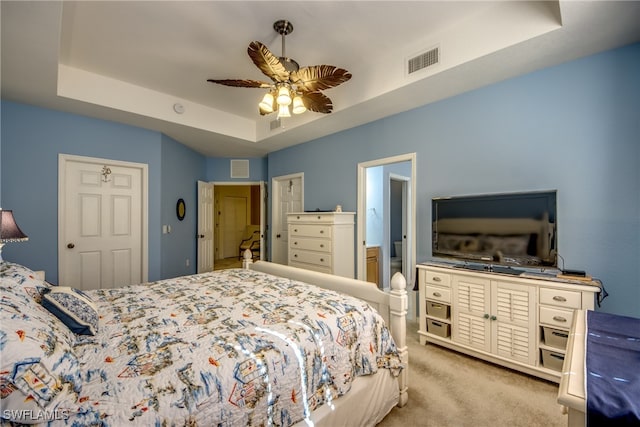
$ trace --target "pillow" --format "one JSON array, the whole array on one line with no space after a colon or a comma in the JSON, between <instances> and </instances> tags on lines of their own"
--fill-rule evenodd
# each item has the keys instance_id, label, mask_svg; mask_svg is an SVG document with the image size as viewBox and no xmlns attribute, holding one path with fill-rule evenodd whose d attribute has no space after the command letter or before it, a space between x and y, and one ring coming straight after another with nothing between
<instances>
[{"instance_id":1,"label":"pillow","mask_svg":"<svg viewBox=\"0 0 640 427\"><path fill-rule=\"evenodd\" d=\"M95 335L98 328L98 321L99 317L95 305L89 296L80 290L74 288L63 286L50 287L45 292L42 298L42 305L58 318L73 332L77 334L88 335Z\"/></svg>"},{"instance_id":2,"label":"pillow","mask_svg":"<svg viewBox=\"0 0 640 427\"><path fill-rule=\"evenodd\" d=\"M11 267L12 273L5 275L7 265L2 265L0 275L0 358L0 394L3 410L0 415L4 419L20 416L19 423L43 422L36 419L30 420L26 414L37 414L40 410L54 410L60 402L74 402L81 391L82 385L79 361L72 347L75 342L75 335L57 318L40 305L22 286L29 280L21 281L22 274L15 275L17 268Z\"/></svg>"},{"instance_id":3,"label":"pillow","mask_svg":"<svg viewBox=\"0 0 640 427\"><path fill-rule=\"evenodd\" d=\"M52 285L42 280L38 279L33 271L21 265L9 262L2 262L0 265L0 280L7 285L11 284L19 288L21 292L23 292L32 297L35 301L40 302L42 293Z\"/></svg>"}]
</instances>

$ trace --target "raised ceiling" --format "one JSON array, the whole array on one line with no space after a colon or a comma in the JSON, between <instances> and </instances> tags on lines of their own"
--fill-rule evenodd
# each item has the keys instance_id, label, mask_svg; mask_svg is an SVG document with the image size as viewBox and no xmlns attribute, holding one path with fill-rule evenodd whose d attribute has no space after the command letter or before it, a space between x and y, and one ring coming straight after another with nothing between
<instances>
[{"instance_id":1,"label":"raised ceiling","mask_svg":"<svg viewBox=\"0 0 640 427\"><path fill-rule=\"evenodd\" d=\"M298 144L525 73L640 40L640 2L579 1L495 1L438 1L252 1L92 1L80 2L2 1L2 98L158 130L209 157L259 157L276 150ZM206 83L206 78L266 79L247 56L247 45L255 39L267 45L275 55L280 55L280 37L271 27L278 18L292 21L295 30L286 39L287 54L302 65L332 64L348 70L354 77L348 82L325 92L334 102L334 112L328 115L310 112L284 120L273 130L274 115L260 116L257 105L265 89L232 88ZM435 47L440 51L439 63L408 75L406 60ZM182 105L182 114L173 109L176 104Z\"/></svg>"}]
</instances>

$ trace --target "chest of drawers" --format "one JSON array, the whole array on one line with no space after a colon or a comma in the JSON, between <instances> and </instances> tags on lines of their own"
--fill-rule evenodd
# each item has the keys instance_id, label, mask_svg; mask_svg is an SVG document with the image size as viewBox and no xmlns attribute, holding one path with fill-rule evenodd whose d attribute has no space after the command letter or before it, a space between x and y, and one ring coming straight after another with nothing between
<instances>
[{"instance_id":1,"label":"chest of drawers","mask_svg":"<svg viewBox=\"0 0 640 427\"><path fill-rule=\"evenodd\" d=\"M288 232L288 264L292 266L353 278L354 274L354 212L325 212L317 213L301 212L287 214Z\"/></svg>"}]
</instances>

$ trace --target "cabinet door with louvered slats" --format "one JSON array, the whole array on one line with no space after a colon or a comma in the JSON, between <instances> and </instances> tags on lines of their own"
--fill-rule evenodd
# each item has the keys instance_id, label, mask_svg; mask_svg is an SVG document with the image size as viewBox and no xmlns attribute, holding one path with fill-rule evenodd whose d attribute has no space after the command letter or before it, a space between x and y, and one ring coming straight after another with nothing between
<instances>
[{"instance_id":1,"label":"cabinet door with louvered slats","mask_svg":"<svg viewBox=\"0 0 640 427\"><path fill-rule=\"evenodd\" d=\"M455 311L454 314L454 323L452 327L452 339L456 342L486 351L490 351L491 347L491 333L489 317L490 307L490 281L485 279L472 277L453 276L453 295Z\"/></svg>"},{"instance_id":2,"label":"cabinet door with louvered slats","mask_svg":"<svg viewBox=\"0 0 640 427\"><path fill-rule=\"evenodd\" d=\"M496 318L492 325L492 335L494 339L492 346L492 353L531 365L535 365L535 329L536 325L535 312L535 289L519 284L499 281L492 284L492 310Z\"/></svg>"}]
</instances>

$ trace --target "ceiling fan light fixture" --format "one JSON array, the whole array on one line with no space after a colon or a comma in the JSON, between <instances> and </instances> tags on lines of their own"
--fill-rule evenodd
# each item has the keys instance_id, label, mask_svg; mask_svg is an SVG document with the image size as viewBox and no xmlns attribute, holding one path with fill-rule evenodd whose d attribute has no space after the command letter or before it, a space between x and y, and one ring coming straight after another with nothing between
<instances>
[{"instance_id":1,"label":"ceiling fan light fixture","mask_svg":"<svg viewBox=\"0 0 640 427\"><path fill-rule=\"evenodd\" d=\"M277 102L279 106L286 106L290 105L292 101L289 89L285 86L280 86L279 90L278 88L278 93Z\"/></svg>"},{"instance_id":2,"label":"ceiling fan light fixture","mask_svg":"<svg viewBox=\"0 0 640 427\"><path fill-rule=\"evenodd\" d=\"M259 105L259 108L266 113L270 113L274 111L274 98L272 94L270 93L266 93L268 94L265 94L262 100Z\"/></svg>"},{"instance_id":3,"label":"ceiling fan light fixture","mask_svg":"<svg viewBox=\"0 0 640 427\"><path fill-rule=\"evenodd\" d=\"M296 95L293 99L293 103L292 112L295 114L300 114L304 113L307 109L303 102L302 97L298 95Z\"/></svg>"},{"instance_id":4,"label":"ceiling fan light fixture","mask_svg":"<svg viewBox=\"0 0 640 427\"><path fill-rule=\"evenodd\" d=\"M288 105L279 105L278 111L278 115L277 117L278 119L282 118L286 118L291 117L291 116Z\"/></svg>"},{"instance_id":5,"label":"ceiling fan light fixture","mask_svg":"<svg viewBox=\"0 0 640 427\"><path fill-rule=\"evenodd\" d=\"M327 114L332 112L333 106L331 100L321 91L335 87L351 79L351 75L347 70L330 65L314 65L301 68L297 62L286 55L285 46L285 36L293 32L293 25L287 20L279 20L274 23L273 29L282 37L282 53L279 57L275 55L262 43L258 41L252 41L247 48L247 52L253 63L262 73L270 78L272 82L249 79L207 79L208 82L233 87L238 87L268 89L269 93L262 98L258 105L260 114L264 115L278 111L278 118L285 117L291 117L291 113L296 114L301 114L307 111Z\"/></svg>"}]
</instances>

